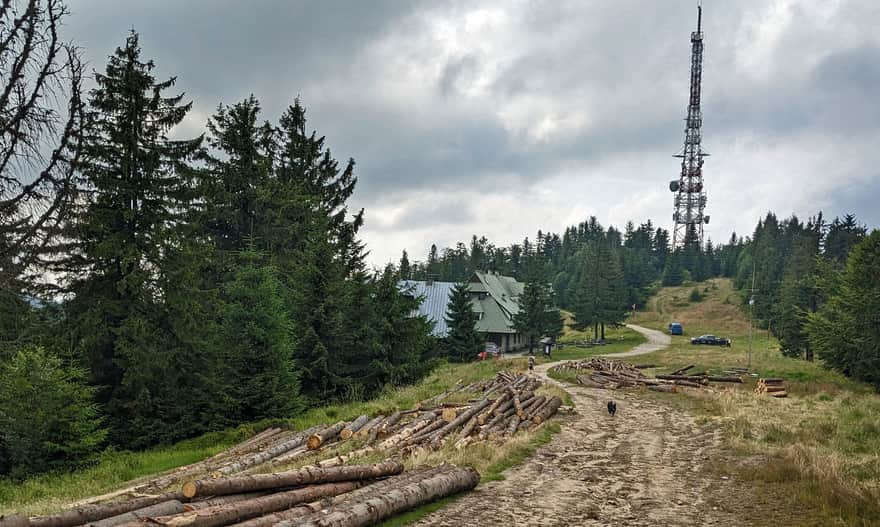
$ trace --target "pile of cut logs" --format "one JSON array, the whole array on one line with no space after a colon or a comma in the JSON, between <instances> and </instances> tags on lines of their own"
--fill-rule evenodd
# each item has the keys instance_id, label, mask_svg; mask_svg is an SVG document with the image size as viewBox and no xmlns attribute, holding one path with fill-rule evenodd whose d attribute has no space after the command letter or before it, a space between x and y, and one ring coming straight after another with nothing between
<instances>
[{"instance_id":1,"label":"pile of cut logs","mask_svg":"<svg viewBox=\"0 0 880 527\"><path fill-rule=\"evenodd\" d=\"M403 474L400 463L376 465L367 472L357 472L350 463L365 455L407 455L419 450L441 448L445 443L460 448L482 441L504 442L518 432L538 426L559 411L561 398L536 394L541 382L531 376L501 371L493 379L458 386L411 409L373 417L362 415L352 420L295 431L282 427L271 427L230 448L207 459L132 482L126 488L73 503L65 513L30 520L17 516L0 517L0 527L69 527L83 525L111 527L143 518L172 527L211 527L246 521L246 527L261 527L281 523L295 525L290 518L256 519L293 506L338 494L332 504L332 518L344 518L354 510L384 510L390 505L372 503L373 494L392 496L410 506L410 496L437 499L437 488L449 494L474 486L479 475L449 466ZM296 506L296 521L308 523L303 506ZM308 468L275 474L266 474L309 463ZM184 483L183 493L168 491ZM329 512L322 512L312 519L331 517ZM341 521L331 525L363 525ZM464 402L443 402L449 398ZM318 505L310 504L310 514Z\"/></svg>"},{"instance_id":2,"label":"pile of cut logs","mask_svg":"<svg viewBox=\"0 0 880 527\"><path fill-rule=\"evenodd\" d=\"M778 398L783 398L787 397L787 391L784 383L784 379L780 378L760 378L757 383L755 390L755 393L761 395L766 394Z\"/></svg>"},{"instance_id":3,"label":"pile of cut logs","mask_svg":"<svg viewBox=\"0 0 880 527\"><path fill-rule=\"evenodd\" d=\"M541 384L536 378L499 371L495 379L471 385L461 390L452 390L421 404L419 409L394 413L375 426L381 430L376 434L370 433L362 448L345 454L321 461L320 465L342 464L353 458L379 450L407 453L422 449L438 450L445 444L451 444L460 449L474 443L484 441L504 441L519 432L539 425L557 412L563 401L557 396L548 397L534 393ZM443 398L459 391L480 392L480 397L463 404L442 404Z\"/></svg>"},{"instance_id":4,"label":"pile of cut logs","mask_svg":"<svg viewBox=\"0 0 880 527\"><path fill-rule=\"evenodd\" d=\"M148 525L172 527L210 527L329 526L350 527L370 525L410 509L475 487L480 477L476 470L446 464L432 468L420 468L405 472L402 462L389 460L378 464L335 467L311 467L278 473L228 477L187 481L181 491L88 505L47 516L28 518L20 516L0 517L0 527L144 527Z\"/></svg>"},{"instance_id":5,"label":"pile of cut logs","mask_svg":"<svg viewBox=\"0 0 880 527\"><path fill-rule=\"evenodd\" d=\"M743 383L742 378L738 376L712 376L707 372L686 374L695 365L690 365L666 374L657 375L653 378L646 376L641 370L654 365L640 365L634 366L625 362L599 357L594 357L588 360L571 361L558 365L552 369L556 371L573 370L586 373L577 376L578 383L587 386L596 388L611 389L643 385L652 390L666 392L676 392L676 386L699 388L706 386L711 382L722 382Z\"/></svg>"}]
</instances>

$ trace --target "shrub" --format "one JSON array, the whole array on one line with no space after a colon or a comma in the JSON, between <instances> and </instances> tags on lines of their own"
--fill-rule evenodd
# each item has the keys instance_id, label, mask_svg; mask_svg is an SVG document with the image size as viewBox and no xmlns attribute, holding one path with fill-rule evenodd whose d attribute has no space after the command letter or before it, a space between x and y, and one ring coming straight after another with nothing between
<instances>
[{"instance_id":1,"label":"shrub","mask_svg":"<svg viewBox=\"0 0 880 527\"><path fill-rule=\"evenodd\" d=\"M694 302L699 302L703 300L704 296L697 288L693 288L690 293L689 297L689 301Z\"/></svg>"},{"instance_id":2,"label":"shrub","mask_svg":"<svg viewBox=\"0 0 880 527\"><path fill-rule=\"evenodd\" d=\"M101 447L107 432L102 428L97 406L93 402L94 389L84 383L84 370L66 367L58 357L38 347L21 349L0 366L0 427L8 471L15 477L52 469L67 467L83 459Z\"/></svg>"}]
</instances>

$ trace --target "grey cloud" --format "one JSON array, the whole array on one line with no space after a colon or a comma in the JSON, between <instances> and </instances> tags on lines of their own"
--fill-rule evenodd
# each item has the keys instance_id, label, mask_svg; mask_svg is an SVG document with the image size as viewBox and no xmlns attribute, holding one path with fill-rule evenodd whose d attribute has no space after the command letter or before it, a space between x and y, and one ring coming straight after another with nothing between
<instances>
[{"instance_id":1,"label":"grey cloud","mask_svg":"<svg viewBox=\"0 0 880 527\"><path fill-rule=\"evenodd\" d=\"M193 98L199 115L209 115L219 102L233 103L253 92L262 102L266 118L275 120L296 95L302 95L311 122L339 158L354 157L358 163L357 204L366 206L369 230L370 207L406 204L423 193L468 190L474 195L462 208L440 206L430 213L407 212L393 224L374 228L400 232L439 222L438 239L465 238L458 228L473 223L481 194L538 187L564 173L586 182L624 161L629 172L613 174L632 192L652 191L677 174L677 162L668 156L680 148L687 93L690 33L695 27L693 0L606 2L550 0L520 3L486 1L257 1L207 0L132 2L81 0L73 3L66 36L77 42L98 70L132 25L140 32L145 56L156 59L158 76L179 76L177 87ZM827 177L871 182L863 191L830 197L834 207L867 206L863 196L875 198L880 190L870 141L853 139L876 136L880 110L873 92L880 81L880 41L874 36L880 8L870 0L807 4L747 0L705 3L704 142L713 155L706 167L711 201L715 185L741 176L714 168L732 166L730 146L746 140L765 147L815 144L803 139L821 136L827 159L846 158L850 163ZM501 12L503 28L489 23L471 47L455 40L443 55L441 39L430 32L437 17L456 27L464 27L466 14L483 7ZM553 118L584 117L540 140L529 136L544 113ZM409 86L388 85L401 73L399 57L430 67ZM578 197L594 208L606 207L609 191ZM803 173L787 174L787 166L761 167L797 184ZM492 74L478 96L469 91L486 71ZM562 204L576 200L562 188L550 189ZM411 250L422 252L426 240L413 238ZM715 229L734 222L713 214ZM520 239L529 232L510 232L509 239ZM813 213L805 201L799 214ZM519 118L525 129L509 124Z\"/></svg>"}]
</instances>

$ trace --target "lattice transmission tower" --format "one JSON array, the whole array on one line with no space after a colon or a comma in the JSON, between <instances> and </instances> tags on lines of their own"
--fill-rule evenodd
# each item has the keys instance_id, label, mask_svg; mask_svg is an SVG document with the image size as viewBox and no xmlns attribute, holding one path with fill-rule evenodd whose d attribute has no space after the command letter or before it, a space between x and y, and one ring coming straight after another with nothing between
<instances>
[{"instance_id":1,"label":"lattice transmission tower","mask_svg":"<svg viewBox=\"0 0 880 527\"><path fill-rule=\"evenodd\" d=\"M698 6L697 30L691 33L691 44L690 87L683 149L673 157L681 158L681 172L679 178L670 182L669 189L675 193L673 219L675 224L673 235L673 249L681 247L689 230L692 226L702 247L703 244L704 224L709 224L709 216L705 214L707 196L704 187L702 169L705 157L709 155L702 150L701 139L702 114L701 109L701 88L703 45L703 34L701 30L702 8Z\"/></svg>"}]
</instances>

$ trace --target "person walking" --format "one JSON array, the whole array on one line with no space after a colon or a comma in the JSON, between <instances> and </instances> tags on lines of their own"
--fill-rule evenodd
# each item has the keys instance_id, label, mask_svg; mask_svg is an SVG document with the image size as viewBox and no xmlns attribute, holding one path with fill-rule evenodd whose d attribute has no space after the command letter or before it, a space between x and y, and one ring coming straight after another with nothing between
<instances>
[{"instance_id":1,"label":"person walking","mask_svg":"<svg viewBox=\"0 0 880 527\"><path fill-rule=\"evenodd\" d=\"M535 361L535 357L533 352L530 352L528 358L528 363L529 371L532 372L534 371Z\"/></svg>"}]
</instances>

